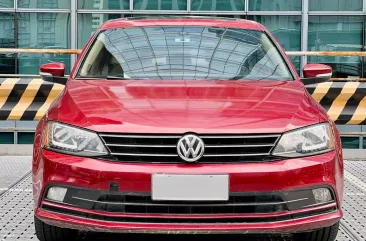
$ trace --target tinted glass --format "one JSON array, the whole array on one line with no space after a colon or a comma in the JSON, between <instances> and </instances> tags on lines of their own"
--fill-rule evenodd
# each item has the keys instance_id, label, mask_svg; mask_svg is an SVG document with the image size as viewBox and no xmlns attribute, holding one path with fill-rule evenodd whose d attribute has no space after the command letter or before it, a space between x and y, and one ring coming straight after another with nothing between
<instances>
[{"instance_id":1,"label":"tinted glass","mask_svg":"<svg viewBox=\"0 0 366 241\"><path fill-rule=\"evenodd\" d=\"M18 32L18 47L21 48L62 49L66 49L70 48L70 15L63 13L17 13L19 27ZM50 54L37 54L29 53L31 54L22 53L18 55L18 72L21 74L38 74L40 65L52 62L63 62L67 65L66 73L69 73L70 69L70 55Z\"/></svg>"},{"instance_id":2,"label":"tinted glass","mask_svg":"<svg viewBox=\"0 0 366 241\"><path fill-rule=\"evenodd\" d=\"M301 16L248 16L248 19L256 21L262 24L269 29L279 42L283 48L287 51L301 51ZM292 61L299 74L300 70L300 57L291 57Z\"/></svg>"},{"instance_id":3,"label":"tinted glass","mask_svg":"<svg viewBox=\"0 0 366 241\"><path fill-rule=\"evenodd\" d=\"M187 0L163 0L159 1L143 0L134 0L134 7L133 5L134 10L187 10Z\"/></svg>"},{"instance_id":4,"label":"tinted glass","mask_svg":"<svg viewBox=\"0 0 366 241\"><path fill-rule=\"evenodd\" d=\"M34 137L35 133L33 132L18 132L18 143L16 144L33 144L34 140Z\"/></svg>"},{"instance_id":5,"label":"tinted glass","mask_svg":"<svg viewBox=\"0 0 366 241\"><path fill-rule=\"evenodd\" d=\"M308 51L362 51L362 25L363 27L362 17L334 16L309 16ZM356 56L346 57L348 56L328 57L318 56L320 57L309 57L308 61L312 63L323 63L332 66L333 70L333 77L345 78L350 77L362 77L362 72L361 57Z\"/></svg>"},{"instance_id":6,"label":"tinted glass","mask_svg":"<svg viewBox=\"0 0 366 241\"><path fill-rule=\"evenodd\" d=\"M246 0L229 0L231 1L225 0L218 0L214 1L210 0L192 0L191 3L191 10L196 11L244 11L245 1Z\"/></svg>"},{"instance_id":7,"label":"tinted glass","mask_svg":"<svg viewBox=\"0 0 366 241\"><path fill-rule=\"evenodd\" d=\"M21 8L40 8L59 9L70 9L70 0L18 0L18 7Z\"/></svg>"},{"instance_id":8,"label":"tinted glass","mask_svg":"<svg viewBox=\"0 0 366 241\"><path fill-rule=\"evenodd\" d=\"M259 1L255 0L249 0L249 10L252 11L301 11L302 5L302 0L263 0Z\"/></svg>"},{"instance_id":9,"label":"tinted glass","mask_svg":"<svg viewBox=\"0 0 366 241\"><path fill-rule=\"evenodd\" d=\"M144 27L120 29L109 29L100 34L88 54L78 73L79 77L111 78L144 79L206 79L229 80L292 80L291 74L277 49L262 31L208 27L175 26L177 27Z\"/></svg>"},{"instance_id":10,"label":"tinted glass","mask_svg":"<svg viewBox=\"0 0 366 241\"><path fill-rule=\"evenodd\" d=\"M362 0L309 0L309 10L312 11L362 11Z\"/></svg>"},{"instance_id":11,"label":"tinted glass","mask_svg":"<svg viewBox=\"0 0 366 241\"><path fill-rule=\"evenodd\" d=\"M0 13L0 29L3 31L0 31L0 48L15 48L15 40L14 35L15 37L14 20L14 15L9 13ZM15 66L15 54L8 54L0 53L0 73L3 74L14 74L16 73Z\"/></svg>"},{"instance_id":12,"label":"tinted glass","mask_svg":"<svg viewBox=\"0 0 366 241\"><path fill-rule=\"evenodd\" d=\"M12 132L0 132L0 144L14 144L14 133Z\"/></svg>"},{"instance_id":13,"label":"tinted glass","mask_svg":"<svg viewBox=\"0 0 366 241\"><path fill-rule=\"evenodd\" d=\"M13 8L14 6L14 0L0 0L0 8Z\"/></svg>"},{"instance_id":14,"label":"tinted glass","mask_svg":"<svg viewBox=\"0 0 366 241\"><path fill-rule=\"evenodd\" d=\"M342 148L347 149L359 149L360 140L359 137L341 137Z\"/></svg>"},{"instance_id":15,"label":"tinted glass","mask_svg":"<svg viewBox=\"0 0 366 241\"><path fill-rule=\"evenodd\" d=\"M78 2L78 8L81 9L97 9L116 10L129 10L130 7L129 0L77 0Z\"/></svg>"}]
</instances>

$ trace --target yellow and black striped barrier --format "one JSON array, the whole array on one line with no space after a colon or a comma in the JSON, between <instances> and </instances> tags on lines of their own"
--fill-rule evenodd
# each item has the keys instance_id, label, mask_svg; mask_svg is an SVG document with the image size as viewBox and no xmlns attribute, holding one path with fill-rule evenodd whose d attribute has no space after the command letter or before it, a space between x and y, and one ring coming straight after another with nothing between
<instances>
[{"instance_id":1,"label":"yellow and black striped barrier","mask_svg":"<svg viewBox=\"0 0 366 241\"><path fill-rule=\"evenodd\" d=\"M328 82L315 85L307 86L308 91L313 97L316 100L323 106L332 120L333 120L338 124L342 124L357 125L366 124L366 83L362 82Z\"/></svg>"},{"instance_id":2,"label":"yellow and black striped barrier","mask_svg":"<svg viewBox=\"0 0 366 241\"><path fill-rule=\"evenodd\" d=\"M63 89L63 85L47 82L39 78L35 79L23 78L4 78L0 80L0 120L39 120L46 112L54 100ZM351 124L355 125L366 124L366 82L327 82L319 84L307 86L308 91L327 111L329 116L338 124Z\"/></svg>"},{"instance_id":3,"label":"yellow and black striped barrier","mask_svg":"<svg viewBox=\"0 0 366 241\"><path fill-rule=\"evenodd\" d=\"M34 79L21 78L23 79L15 78L7 78L3 79L0 79L0 120L39 120L47 111L53 101L63 89L64 85L44 81L40 78Z\"/></svg>"}]
</instances>

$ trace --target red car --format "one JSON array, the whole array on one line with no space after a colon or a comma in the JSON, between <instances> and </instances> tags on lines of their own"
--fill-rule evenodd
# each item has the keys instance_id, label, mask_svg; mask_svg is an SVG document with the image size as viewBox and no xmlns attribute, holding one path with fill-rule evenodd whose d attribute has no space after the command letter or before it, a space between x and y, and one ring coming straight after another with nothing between
<instances>
[{"instance_id":1,"label":"red car","mask_svg":"<svg viewBox=\"0 0 366 241\"><path fill-rule=\"evenodd\" d=\"M78 230L104 232L182 233L210 233L281 234L292 235L295 240L335 241L342 213L341 208L343 188L343 161L339 132L324 110L307 92L304 84L324 82L330 78L332 70L326 65L308 64L303 71L305 78L300 79L287 55L267 29L256 22L237 19L179 17L161 18L134 18L113 20L106 23L95 33L82 52L68 80L64 76L65 65L61 63L52 63L41 66L41 75L46 80L66 84L64 91L59 95L45 116L39 121L35 138L33 160L33 182L35 210L35 230L40 241L73 240L78 234Z\"/></svg>"}]
</instances>

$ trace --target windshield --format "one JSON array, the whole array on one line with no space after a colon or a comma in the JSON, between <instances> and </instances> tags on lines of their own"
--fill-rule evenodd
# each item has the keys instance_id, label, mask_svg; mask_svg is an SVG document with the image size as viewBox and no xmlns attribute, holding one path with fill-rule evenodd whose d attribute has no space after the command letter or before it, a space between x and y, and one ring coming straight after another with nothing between
<instances>
[{"instance_id":1,"label":"windshield","mask_svg":"<svg viewBox=\"0 0 366 241\"><path fill-rule=\"evenodd\" d=\"M92 45L79 69L76 78L146 79L191 80L293 80L290 70L280 53L264 31L217 27L173 26L155 26L153 27L140 27L109 29L100 33Z\"/></svg>"}]
</instances>

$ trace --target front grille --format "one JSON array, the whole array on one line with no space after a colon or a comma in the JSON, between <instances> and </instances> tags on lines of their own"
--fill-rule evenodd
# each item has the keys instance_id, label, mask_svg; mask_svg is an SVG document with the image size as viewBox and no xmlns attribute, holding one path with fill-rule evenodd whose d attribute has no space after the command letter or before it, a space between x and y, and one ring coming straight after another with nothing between
<instances>
[{"instance_id":1,"label":"front grille","mask_svg":"<svg viewBox=\"0 0 366 241\"><path fill-rule=\"evenodd\" d=\"M177 153L177 144L182 135L132 135L110 134L100 134L111 154L115 158L119 161L128 162L172 163L181 163L182 161ZM199 135L205 144L205 151L203 157L198 161L205 163L255 162L270 160L270 153L277 141L280 135L276 134L269 135Z\"/></svg>"},{"instance_id":2,"label":"front grille","mask_svg":"<svg viewBox=\"0 0 366 241\"><path fill-rule=\"evenodd\" d=\"M313 196L312 189L272 192L256 192L246 193L234 192L230 193L228 201L157 201L152 199L151 193L133 192L107 191L73 188L69 187L64 199L62 203L52 201L46 197L47 189L43 198L41 208L48 211L99 220L121 222L162 223L244 223L271 222L280 221L325 214L336 210L335 196L333 192L333 200L328 203L317 204Z\"/></svg>"},{"instance_id":3,"label":"front grille","mask_svg":"<svg viewBox=\"0 0 366 241\"><path fill-rule=\"evenodd\" d=\"M104 194L97 200L92 208L94 210L112 212L125 213L174 214L237 214L260 213L268 213L284 211L288 211L289 209L286 203L280 195L271 194L265 195L239 195L231 194L229 200L224 202L211 202L174 201L153 201L150 195L118 195Z\"/></svg>"}]
</instances>

